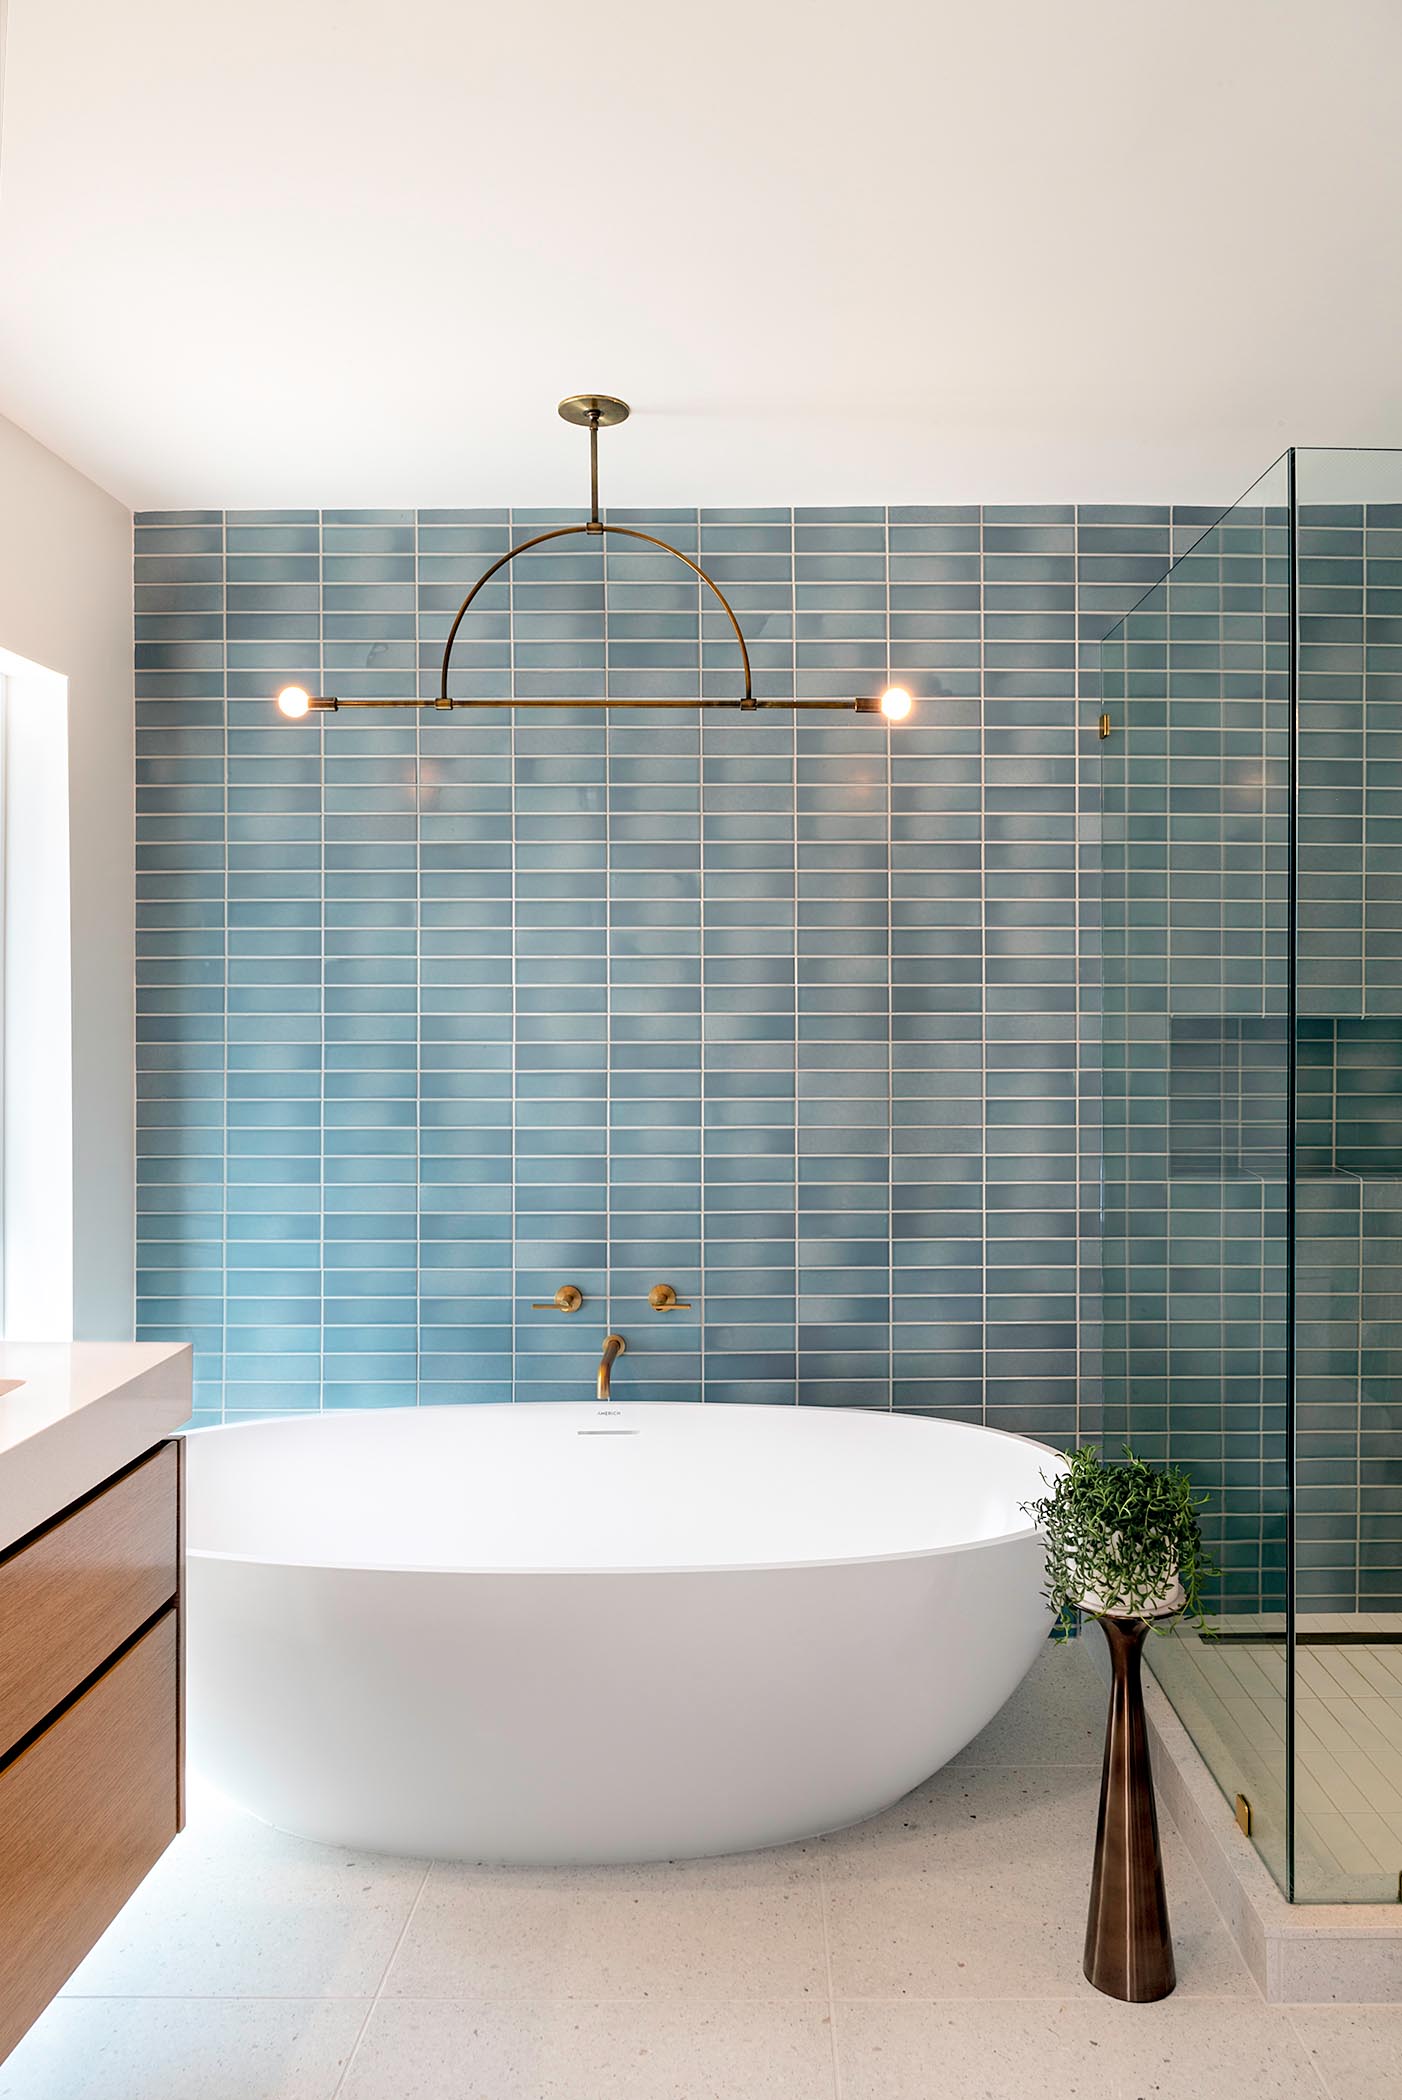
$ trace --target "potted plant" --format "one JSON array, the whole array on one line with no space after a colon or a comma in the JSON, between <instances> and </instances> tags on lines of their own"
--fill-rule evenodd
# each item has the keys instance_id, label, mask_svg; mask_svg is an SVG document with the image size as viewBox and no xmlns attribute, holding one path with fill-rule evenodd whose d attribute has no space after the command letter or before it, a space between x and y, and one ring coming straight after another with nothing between
<instances>
[{"instance_id":1,"label":"potted plant","mask_svg":"<svg viewBox=\"0 0 1402 2100\"><path fill-rule=\"evenodd\" d=\"M1045 1495L1025 1506L1045 1537L1046 1595L1058 1613L1072 1607L1094 1615L1104 1630L1111 1658L1111 1686L1093 1875L1083 1965L1088 1980L1104 1993L1133 2002L1154 2001L1171 1993L1176 1982L1140 1674L1143 1641L1155 1621L1164 1630L1186 1616L1203 1625L1202 1585L1214 1570L1204 1545L1198 1513L1203 1501L1182 1469L1151 1467L1126 1447L1123 1460L1108 1461L1090 1446L1076 1449Z\"/></svg>"},{"instance_id":2,"label":"potted plant","mask_svg":"<svg viewBox=\"0 0 1402 2100\"><path fill-rule=\"evenodd\" d=\"M1046 1540L1046 1595L1058 1613L1071 1606L1092 1615L1175 1620L1184 1616L1203 1626L1202 1586L1215 1571L1204 1544L1198 1512L1208 1498L1195 1494L1189 1475L1175 1467L1156 1468L1137 1457L1127 1445L1123 1460L1107 1461L1093 1447L1083 1446L1070 1453L1067 1468L1049 1484L1050 1493L1026 1505Z\"/></svg>"}]
</instances>

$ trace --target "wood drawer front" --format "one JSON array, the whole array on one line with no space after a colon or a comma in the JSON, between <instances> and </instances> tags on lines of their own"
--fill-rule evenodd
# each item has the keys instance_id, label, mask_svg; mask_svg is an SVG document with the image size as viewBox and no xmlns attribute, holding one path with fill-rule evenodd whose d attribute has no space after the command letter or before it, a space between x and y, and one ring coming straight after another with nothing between
<instances>
[{"instance_id":1,"label":"wood drawer front","mask_svg":"<svg viewBox=\"0 0 1402 2100\"><path fill-rule=\"evenodd\" d=\"M177 1616L173 1608L81 1697L0 1772L0 2060L8 2053L64 1983L177 1832Z\"/></svg>"},{"instance_id":2,"label":"wood drawer front","mask_svg":"<svg viewBox=\"0 0 1402 2100\"><path fill-rule=\"evenodd\" d=\"M176 1593L178 1570L178 1459L175 1445L166 1444L121 1479L0 1562L0 1756L37 1725Z\"/></svg>"}]
</instances>

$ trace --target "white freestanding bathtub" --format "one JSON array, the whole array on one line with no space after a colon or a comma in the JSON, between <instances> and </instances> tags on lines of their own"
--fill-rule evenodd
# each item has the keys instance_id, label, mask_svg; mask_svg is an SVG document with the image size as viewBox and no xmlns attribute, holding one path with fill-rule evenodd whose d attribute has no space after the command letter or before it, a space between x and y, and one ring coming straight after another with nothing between
<instances>
[{"instance_id":1,"label":"white freestanding bathtub","mask_svg":"<svg viewBox=\"0 0 1402 2100\"><path fill-rule=\"evenodd\" d=\"M534 1864L627 1861L724 1853L790 1841L854 1822L899 1798L970 1741L1016 1688L1049 1631L1040 1540L1019 1506L1065 1463L1053 1451L1013 1436L934 1419L811 1407L567 1403L345 1412L197 1431L188 1436L188 1681L191 1757L229 1796L272 1824L315 1839L394 1853Z\"/></svg>"}]
</instances>

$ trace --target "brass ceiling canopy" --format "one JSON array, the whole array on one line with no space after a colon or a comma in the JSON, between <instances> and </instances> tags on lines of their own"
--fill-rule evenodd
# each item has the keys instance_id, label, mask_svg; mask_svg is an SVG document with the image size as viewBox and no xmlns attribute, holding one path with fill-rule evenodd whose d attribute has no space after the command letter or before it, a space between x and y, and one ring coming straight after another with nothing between
<instances>
[{"instance_id":1,"label":"brass ceiling canopy","mask_svg":"<svg viewBox=\"0 0 1402 2100\"><path fill-rule=\"evenodd\" d=\"M629 404L616 397L596 394L582 394L567 397L558 404L557 412L562 419L576 426L595 428L612 427L628 419L631 412Z\"/></svg>"},{"instance_id":2,"label":"brass ceiling canopy","mask_svg":"<svg viewBox=\"0 0 1402 2100\"><path fill-rule=\"evenodd\" d=\"M277 706L288 719L302 719L312 713L355 708L431 708L444 711L487 707L638 707L821 710L839 710L882 715L895 722L911 713L912 699L903 688L890 686L879 696L840 700L756 699L749 654L737 616L723 592L703 567L667 541L634 528L608 522L600 512L598 481L598 432L628 420L630 405L616 397L592 393L568 396L558 404L557 414L569 424L588 429L590 444L590 509L587 523L554 528L516 544L483 571L457 610L445 643L437 695L425 698L346 698L310 695L302 686L288 685L277 694ZM689 568L712 594L728 618L738 648L743 675L743 694L736 700L677 699L458 699L448 694L452 654L462 622L485 585L520 554L559 539L581 535L601 538L610 533L662 549Z\"/></svg>"}]
</instances>

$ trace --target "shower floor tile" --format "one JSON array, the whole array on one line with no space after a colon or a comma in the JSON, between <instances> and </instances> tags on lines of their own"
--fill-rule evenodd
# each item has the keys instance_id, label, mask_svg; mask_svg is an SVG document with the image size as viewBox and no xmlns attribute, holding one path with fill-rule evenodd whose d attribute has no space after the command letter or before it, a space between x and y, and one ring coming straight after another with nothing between
<instances>
[{"instance_id":1,"label":"shower floor tile","mask_svg":"<svg viewBox=\"0 0 1402 2100\"><path fill-rule=\"evenodd\" d=\"M723 1860L643 1868L538 1871L464 1868L366 1857L285 1838L199 1794L191 1824L77 1975L0 2071L0 2100L1027 2100L1111 2100L1191 2092L1207 2100L1382 2100L1402 2036L1402 2007L1297 2012L1264 2005L1175 1830L1164 1820L1165 1857L1180 1984L1165 2005L1129 2009L1097 1996L1079 1972L1104 1718L1104 1691L1080 1642L1050 1648L1012 1702L956 1762L882 1817L810 1845Z\"/></svg>"},{"instance_id":2,"label":"shower floor tile","mask_svg":"<svg viewBox=\"0 0 1402 2100\"><path fill-rule=\"evenodd\" d=\"M1395 1902L1402 1873L1402 1644L1385 1637L1402 1630L1402 1614L1302 1615L1299 1631L1316 1635L1349 1633L1348 1643L1297 1648L1296 1755L1296 1889L1303 1901ZM1279 1879L1284 1852L1286 1741L1286 1659L1279 1621L1236 1616L1220 1621L1222 1631L1260 1637L1206 1642L1190 1631L1179 1631L1149 1649L1151 1666L1225 1793L1249 1797L1257 1842ZM1356 1640L1360 1632L1380 1635L1376 1645Z\"/></svg>"}]
</instances>

